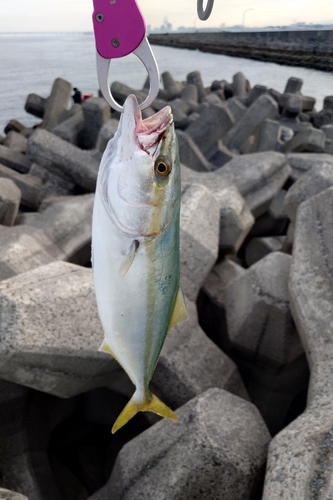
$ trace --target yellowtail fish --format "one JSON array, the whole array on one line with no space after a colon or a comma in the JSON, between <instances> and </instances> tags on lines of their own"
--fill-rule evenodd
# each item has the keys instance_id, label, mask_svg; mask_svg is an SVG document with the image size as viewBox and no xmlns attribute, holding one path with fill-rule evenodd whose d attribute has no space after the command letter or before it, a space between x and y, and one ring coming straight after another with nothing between
<instances>
[{"instance_id":1,"label":"yellowtail fish","mask_svg":"<svg viewBox=\"0 0 333 500\"><path fill-rule=\"evenodd\" d=\"M148 387L160 354L167 333L171 326L187 318L187 312L183 296L179 286L179 230L181 190L178 146L170 107L166 106L153 116L143 120L135 95L130 95L126 100L117 132L109 142L102 159L98 175L93 214L92 245L92 258L95 287L98 309L105 336L104 341L99 350L109 353L120 363L136 387L135 393L112 427L112 434L123 426L139 411L151 411L176 421L174 412L149 391Z\"/></svg>"}]
</instances>

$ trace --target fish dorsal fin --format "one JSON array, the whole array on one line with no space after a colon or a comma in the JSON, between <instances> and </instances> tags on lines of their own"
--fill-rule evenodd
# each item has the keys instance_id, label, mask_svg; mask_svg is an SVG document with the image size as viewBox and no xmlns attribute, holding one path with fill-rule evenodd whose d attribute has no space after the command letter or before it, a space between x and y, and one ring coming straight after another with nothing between
<instances>
[{"instance_id":1,"label":"fish dorsal fin","mask_svg":"<svg viewBox=\"0 0 333 500\"><path fill-rule=\"evenodd\" d=\"M139 241L137 240L133 240L132 245L131 245L129 254L127 255L125 260L122 264L119 270L120 277L124 277L130 268L134 260L135 254L139 246Z\"/></svg>"},{"instance_id":2,"label":"fish dorsal fin","mask_svg":"<svg viewBox=\"0 0 333 500\"><path fill-rule=\"evenodd\" d=\"M174 325L181 322L186 320L188 317L188 313L184 297L180 287L179 287L176 299L174 308L169 325L169 329Z\"/></svg>"}]
</instances>

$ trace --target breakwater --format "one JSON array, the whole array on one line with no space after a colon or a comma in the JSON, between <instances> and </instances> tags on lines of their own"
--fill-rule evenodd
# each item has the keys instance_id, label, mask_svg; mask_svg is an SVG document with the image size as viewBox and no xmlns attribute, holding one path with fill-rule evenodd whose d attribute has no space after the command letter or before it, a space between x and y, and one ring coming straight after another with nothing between
<instances>
[{"instance_id":1,"label":"breakwater","mask_svg":"<svg viewBox=\"0 0 333 500\"><path fill-rule=\"evenodd\" d=\"M259 32L225 32L205 33L201 32L191 33L180 33L152 34L148 36L151 44L198 50L208 52L272 62L288 65L312 68L324 71L333 71L333 30L323 30L307 31Z\"/></svg>"}]
</instances>

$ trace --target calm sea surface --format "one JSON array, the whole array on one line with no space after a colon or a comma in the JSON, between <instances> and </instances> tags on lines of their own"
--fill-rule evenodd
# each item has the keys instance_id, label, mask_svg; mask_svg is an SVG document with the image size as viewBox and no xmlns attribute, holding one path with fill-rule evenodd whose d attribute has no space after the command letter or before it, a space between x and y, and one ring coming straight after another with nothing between
<instances>
[{"instance_id":1,"label":"calm sea surface","mask_svg":"<svg viewBox=\"0 0 333 500\"><path fill-rule=\"evenodd\" d=\"M51 34L0 34L0 134L9 120L14 118L29 126L39 122L36 118L26 113L24 107L28 93L36 93L45 98L49 95L54 79L58 77L64 78L83 91L97 95L98 87L95 65L95 50L93 34L75 33ZM210 85L213 80L225 79L231 81L234 74L241 70L253 85L262 84L282 92L289 76L301 77L304 81L302 93L317 98L316 110L321 110L323 99L326 95L333 95L333 74L310 69L277 65L277 64L227 56L159 46L154 46L153 49L161 72L169 70L177 80L185 80L188 73L194 70L200 70L205 85ZM146 78L145 68L134 55L123 59L115 60L111 63L110 80L118 80L135 88L141 88Z\"/></svg>"}]
</instances>

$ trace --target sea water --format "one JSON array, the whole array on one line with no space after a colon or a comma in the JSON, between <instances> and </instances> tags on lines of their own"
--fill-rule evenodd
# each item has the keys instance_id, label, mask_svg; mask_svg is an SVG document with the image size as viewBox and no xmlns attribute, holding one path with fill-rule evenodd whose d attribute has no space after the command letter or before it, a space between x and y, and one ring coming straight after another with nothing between
<instances>
[{"instance_id":1,"label":"sea water","mask_svg":"<svg viewBox=\"0 0 333 500\"><path fill-rule=\"evenodd\" d=\"M78 87L82 92L98 95L98 86L95 61L95 46L93 33L47 33L11 34L0 34L0 135L9 120L14 118L29 126L39 122L37 118L26 113L24 107L28 93L35 93L43 97L48 97L54 80L59 77L69 81L74 87ZM302 94L316 97L316 108L318 112L322 107L324 97L333 94L333 74L315 70L247 59L160 46L152 46L161 73L169 70L176 79L182 81L190 71L200 70L205 87L214 81L224 79L231 82L234 74L242 70L252 86L260 84L283 92L287 80L291 76L303 79ZM110 69L110 81L118 80L137 89L142 88L147 76L144 66L135 56L131 55L111 62Z\"/></svg>"}]
</instances>

